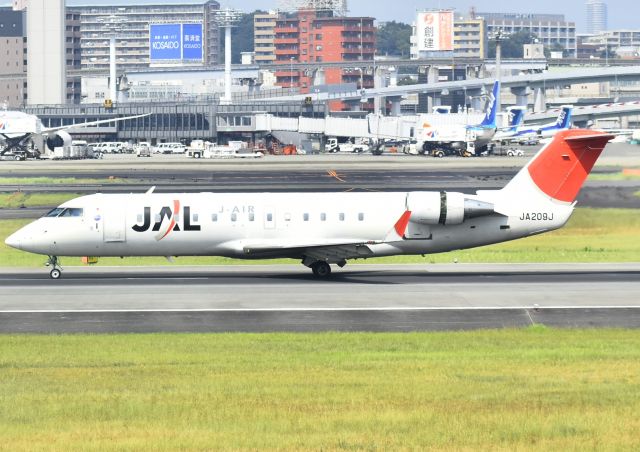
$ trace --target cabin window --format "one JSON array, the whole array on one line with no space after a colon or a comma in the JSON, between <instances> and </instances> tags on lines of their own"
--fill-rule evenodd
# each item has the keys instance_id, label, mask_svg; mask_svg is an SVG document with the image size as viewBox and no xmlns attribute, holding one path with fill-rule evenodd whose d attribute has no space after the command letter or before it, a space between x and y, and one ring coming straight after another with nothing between
<instances>
[{"instance_id":1,"label":"cabin window","mask_svg":"<svg viewBox=\"0 0 640 452\"><path fill-rule=\"evenodd\" d=\"M248 218L250 222L253 222L255 219L255 214L253 213L249 213Z\"/></svg>"},{"instance_id":2,"label":"cabin window","mask_svg":"<svg viewBox=\"0 0 640 452\"><path fill-rule=\"evenodd\" d=\"M364 213L359 213L358 216L358 220L360 221L364 221Z\"/></svg>"},{"instance_id":3,"label":"cabin window","mask_svg":"<svg viewBox=\"0 0 640 452\"><path fill-rule=\"evenodd\" d=\"M218 220L218 215L215 213L211 215L212 222L217 222Z\"/></svg>"},{"instance_id":4,"label":"cabin window","mask_svg":"<svg viewBox=\"0 0 640 452\"><path fill-rule=\"evenodd\" d=\"M291 214L289 213L285 213L285 214L284 218L286 222L291 221Z\"/></svg>"},{"instance_id":5,"label":"cabin window","mask_svg":"<svg viewBox=\"0 0 640 452\"><path fill-rule=\"evenodd\" d=\"M267 216L267 220L268 222L272 222L273 220L273 215L272 213L268 213Z\"/></svg>"},{"instance_id":6,"label":"cabin window","mask_svg":"<svg viewBox=\"0 0 640 452\"><path fill-rule=\"evenodd\" d=\"M237 220L237 215L236 213L232 213L231 217L231 221L234 222L238 221Z\"/></svg>"},{"instance_id":7,"label":"cabin window","mask_svg":"<svg viewBox=\"0 0 640 452\"><path fill-rule=\"evenodd\" d=\"M321 221L324 221L322 222L326 221L326 213L321 213L320 217Z\"/></svg>"},{"instance_id":8,"label":"cabin window","mask_svg":"<svg viewBox=\"0 0 640 452\"><path fill-rule=\"evenodd\" d=\"M340 221L344 221L345 219L345 215L344 213L340 213L339 215L339 219Z\"/></svg>"},{"instance_id":9,"label":"cabin window","mask_svg":"<svg viewBox=\"0 0 640 452\"><path fill-rule=\"evenodd\" d=\"M308 213L304 213L303 215L303 219L305 222L309 221L309 215Z\"/></svg>"}]
</instances>

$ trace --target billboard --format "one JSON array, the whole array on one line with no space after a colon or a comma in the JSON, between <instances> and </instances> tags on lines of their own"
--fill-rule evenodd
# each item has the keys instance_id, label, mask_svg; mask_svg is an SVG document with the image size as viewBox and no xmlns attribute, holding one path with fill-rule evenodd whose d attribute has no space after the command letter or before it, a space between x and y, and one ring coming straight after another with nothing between
<instances>
[{"instance_id":1,"label":"billboard","mask_svg":"<svg viewBox=\"0 0 640 452\"><path fill-rule=\"evenodd\" d=\"M454 16L453 11L448 10L446 11L428 11L418 13L416 25L418 51L453 51L453 24Z\"/></svg>"},{"instance_id":2,"label":"billboard","mask_svg":"<svg viewBox=\"0 0 640 452\"><path fill-rule=\"evenodd\" d=\"M149 28L150 38L149 46L151 63L175 63L202 62L203 58L203 28L201 23L186 23L184 24L150 24Z\"/></svg>"}]
</instances>

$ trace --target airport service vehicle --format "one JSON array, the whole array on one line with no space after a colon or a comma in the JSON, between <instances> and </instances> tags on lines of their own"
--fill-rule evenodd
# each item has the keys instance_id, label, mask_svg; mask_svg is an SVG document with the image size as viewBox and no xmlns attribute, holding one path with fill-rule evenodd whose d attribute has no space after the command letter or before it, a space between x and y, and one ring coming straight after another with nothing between
<instances>
[{"instance_id":1,"label":"airport service vehicle","mask_svg":"<svg viewBox=\"0 0 640 452\"><path fill-rule=\"evenodd\" d=\"M146 142L139 142L141 143L137 143L134 147L134 151L137 157L151 157L152 152L152 148L150 143Z\"/></svg>"},{"instance_id":2,"label":"airport service vehicle","mask_svg":"<svg viewBox=\"0 0 640 452\"><path fill-rule=\"evenodd\" d=\"M329 138L326 143L326 147L325 148L327 152L335 153L339 152L352 153L361 153L370 151L370 146L362 140L348 141L343 143L339 143L337 138Z\"/></svg>"},{"instance_id":3,"label":"airport service vehicle","mask_svg":"<svg viewBox=\"0 0 640 452\"><path fill-rule=\"evenodd\" d=\"M126 152L126 147L125 143L121 142L101 142L103 143L98 143L94 146L94 150L96 150L105 154L118 154Z\"/></svg>"},{"instance_id":4,"label":"airport service vehicle","mask_svg":"<svg viewBox=\"0 0 640 452\"><path fill-rule=\"evenodd\" d=\"M0 139L4 144L4 148L0 153L0 157L9 154L20 157L20 161L30 157L38 158L41 152L31 149L32 139L36 136L41 136L45 139L46 147L52 151L57 147L71 146L73 140L67 131L76 128L82 128L149 116L147 114L109 119L48 128L44 127L40 119L36 116L17 111L0 111Z\"/></svg>"},{"instance_id":5,"label":"airport service vehicle","mask_svg":"<svg viewBox=\"0 0 640 452\"><path fill-rule=\"evenodd\" d=\"M157 144L154 150L155 153L170 154L184 154L187 148L184 144L177 142L172 142L168 143L161 143Z\"/></svg>"},{"instance_id":6,"label":"airport service vehicle","mask_svg":"<svg viewBox=\"0 0 640 452\"><path fill-rule=\"evenodd\" d=\"M246 143L242 141L231 141L226 145L220 145L206 141L198 140L193 140L186 152L187 156L197 159L203 158L207 159L226 158L259 158L265 156L261 151L253 152L248 148Z\"/></svg>"},{"instance_id":7,"label":"airport service vehicle","mask_svg":"<svg viewBox=\"0 0 640 452\"><path fill-rule=\"evenodd\" d=\"M427 122L420 123L416 129L417 147L421 154L433 155L433 150L442 150L445 155L456 154L464 156L471 156L484 151L493 138L497 130L496 121L497 100L500 94L500 83L496 81L489 96L489 100L483 121L479 124L475 125L458 124L434 126Z\"/></svg>"},{"instance_id":8,"label":"airport service vehicle","mask_svg":"<svg viewBox=\"0 0 640 452\"><path fill-rule=\"evenodd\" d=\"M493 155L501 156L516 157L524 157L525 153L520 149L513 147L495 147L491 153Z\"/></svg>"},{"instance_id":9,"label":"airport service vehicle","mask_svg":"<svg viewBox=\"0 0 640 452\"><path fill-rule=\"evenodd\" d=\"M172 153L171 147L171 143L158 143L154 148L154 153L163 154L168 154Z\"/></svg>"},{"instance_id":10,"label":"airport service vehicle","mask_svg":"<svg viewBox=\"0 0 640 452\"><path fill-rule=\"evenodd\" d=\"M329 277L332 263L342 268L350 260L385 256L430 254L503 242L562 228L572 214L578 192L600 154L613 135L586 130L575 129L560 132L501 190L480 190L473 194L442 191L310 193L155 193L153 188L142 194L97 194L80 197L64 203L7 238L5 243L13 248L49 256L50 277L56 279L61 276L59 256L85 257L88 262L104 256L222 256L247 259L297 258L318 277Z\"/></svg>"}]
</instances>

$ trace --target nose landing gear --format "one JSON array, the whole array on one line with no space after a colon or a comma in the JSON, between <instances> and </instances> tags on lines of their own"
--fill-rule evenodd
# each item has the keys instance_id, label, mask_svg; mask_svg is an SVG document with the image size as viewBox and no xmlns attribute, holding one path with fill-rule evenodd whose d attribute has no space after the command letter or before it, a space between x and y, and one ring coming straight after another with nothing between
<instances>
[{"instance_id":1,"label":"nose landing gear","mask_svg":"<svg viewBox=\"0 0 640 452\"><path fill-rule=\"evenodd\" d=\"M62 275L61 269L62 271L62 269L59 262L59 258L56 256L48 256L48 260L46 264L44 265L53 267L49 274L51 279L59 279Z\"/></svg>"}]
</instances>

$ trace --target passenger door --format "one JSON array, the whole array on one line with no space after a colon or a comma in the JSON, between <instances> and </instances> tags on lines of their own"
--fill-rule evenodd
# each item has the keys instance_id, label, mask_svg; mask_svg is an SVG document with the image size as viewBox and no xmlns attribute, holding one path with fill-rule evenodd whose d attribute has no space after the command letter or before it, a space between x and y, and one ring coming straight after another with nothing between
<instances>
[{"instance_id":1,"label":"passenger door","mask_svg":"<svg viewBox=\"0 0 640 452\"><path fill-rule=\"evenodd\" d=\"M126 216L125 211L122 206L114 205L105 206L103 213L103 240L105 243L124 242L126 241Z\"/></svg>"}]
</instances>

